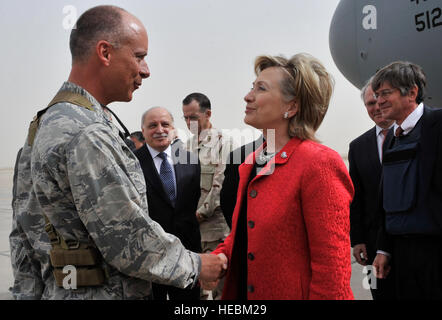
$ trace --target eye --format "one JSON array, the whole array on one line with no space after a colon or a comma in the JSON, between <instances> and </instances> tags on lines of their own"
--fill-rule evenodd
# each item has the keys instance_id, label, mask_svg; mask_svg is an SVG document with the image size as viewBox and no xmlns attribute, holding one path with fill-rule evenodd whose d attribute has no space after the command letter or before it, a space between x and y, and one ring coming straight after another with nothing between
<instances>
[{"instance_id":1,"label":"eye","mask_svg":"<svg viewBox=\"0 0 442 320\"><path fill-rule=\"evenodd\" d=\"M144 60L146 56L146 54L135 54L135 56L138 62L140 62Z\"/></svg>"}]
</instances>

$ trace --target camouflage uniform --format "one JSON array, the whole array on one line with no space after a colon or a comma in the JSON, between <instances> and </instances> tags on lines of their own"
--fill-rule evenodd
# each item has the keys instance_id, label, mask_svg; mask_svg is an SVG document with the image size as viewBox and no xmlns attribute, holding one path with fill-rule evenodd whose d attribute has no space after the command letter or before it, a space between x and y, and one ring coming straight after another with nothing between
<instances>
[{"instance_id":1,"label":"camouflage uniform","mask_svg":"<svg viewBox=\"0 0 442 320\"><path fill-rule=\"evenodd\" d=\"M13 229L10 236L11 258L15 280L12 290L15 299L146 299L151 297L151 281L183 288L195 285L201 268L201 259L197 254L186 250L175 236L165 233L161 227L148 216L145 181L139 162L120 137L118 129L104 113L100 105L89 93L74 84L65 82L60 90L79 93L93 103L93 111L68 103L59 103L51 107L43 116L32 148L26 142L19 160L16 190L17 197L13 205ZM102 255L102 266L108 273L107 283L98 287L85 287L74 290L67 290L56 286L48 254L51 248L48 236L44 229L45 223L43 211L60 235L66 240L93 241Z\"/></svg>"},{"instance_id":2,"label":"camouflage uniform","mask_svg":"<svg viewBox=\"0 0 442 320\"><path fill-rule=\"evenodd\" d=\"M204 220L200 223L200 227L202 246L202 252L207 253L211 252L226 238L230 231L221 209L220 202L220 194L222 185L224 178L224 172L228 155L234 148L234 144L231 138L223 135L219 130L211 128L202 132L203 140L198 143L198 136L195 135L187 141L187 150L198 154L201 167L201 194L198 205L197 212ZM218 287L212 293L214 299L220 298L223 285L222 280ZM205 299L204 294L201 299Z\"/></svg>"}]
</instances>

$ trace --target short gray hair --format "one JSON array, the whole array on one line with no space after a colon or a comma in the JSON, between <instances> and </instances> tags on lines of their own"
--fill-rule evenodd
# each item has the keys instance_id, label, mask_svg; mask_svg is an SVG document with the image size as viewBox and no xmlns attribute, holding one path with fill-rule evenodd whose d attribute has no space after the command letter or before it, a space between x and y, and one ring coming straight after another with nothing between
<instances>
[{"instance_id":1,"label":"short gray hair","mask_svg":"<svg viewBox=\"0 0 442 320\"><path fill-rule=\"evenodd\" d=\"M70 46L73 62L77 62L85 60L89 55L98 41L105 40L111 43L114 47L119 48L122 44L127 35L123 23L123 18L122 13L127 11L115 6L106 5L94 7L88 10L81 15L71 33L70 38Z\"/></svg>"},{"instance_id":2,"label":"short gray hair","mask_svg":"<svg viewBox=\"0 0 442 320\"><path fill-rule=\"evenodd\" d=\"M152 111L156 109L161 109L167 111L171 119L173 125L174 123L174 118L171 112L167 109L163 107L156 106L149 109L143 113L141 121L141 127L145 126L144 125L145 116Z\"/></svg>"},{"instance_id":3,"label":"short gray hair","mask_svg":"<svg viewBox=\"0 0 442 320\"><path fill-rule=\"evenodd\" d=\"M373 76L371 77L370 77L364 85L361 90L361 98L365 105L365 94L367 90L372 84L373 78L374 80L374 76Z\"/></svg>"},{"instance_id":4,"label":"short gray hair","mask_svg":"<svg viewBox=\"0 0 442 320\"><path fill-rule=\"evenodd\" d=\"M386 66L377 72L373 80L372 87L374 91L377 91L383 83L389 83L394 88L398 89L401 93L402 96L406 96L414 86L418 86L418 93L416 99L416 103L421 103L424 99L425 95L426 77L421 67L410 62L396 61Z\"/></svg>"}]
</instances>

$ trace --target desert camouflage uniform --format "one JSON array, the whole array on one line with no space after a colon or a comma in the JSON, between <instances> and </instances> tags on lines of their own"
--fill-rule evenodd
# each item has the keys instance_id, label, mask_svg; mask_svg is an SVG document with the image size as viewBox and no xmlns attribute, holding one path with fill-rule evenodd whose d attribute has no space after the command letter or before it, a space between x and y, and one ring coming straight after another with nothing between
<instances>
[{"instance_id":1,"label":"desert camouflage uniform","mask_svg":"<svg viewBox=\"0 0 442 320\"><path fill-rule=\"evenodd\" d=\"M224 179L224 173L227 159L230 153L234 148L234 141L217 129L211 128L200 133L203 138L199 143L196 135L187 141L187 149L193 153L198 154L201 168L201 195L198 204L197 213L205 219L200 224L201 241L203 253L210 253L226 238L230 231L220 206L220 195L221 189ZM221 280L217 287L212 292L212 298L216 300L220 299L224 282ZM208 296L204 290L201 295L201 300L207 300Z\"/></svg>"},{"instance_id":2,"label":"desert camouflage uniform","mask_svg":"<svg viewBox=\"0 0 442 320\"><path fill-rule=\"evenodd\" d=\"M219 130L211 128L202 132L203 139L199 144L195 134L187 143L187 149L192 152L198 154L201 167L201 194L198 205L197 212L205 219L200 224L201 238L202 242L209 242L224 239L230 231L220 207L220 193L224 177L224 172L228 155L234 148L232 139L223 135Z\"/></svg>"},{"instance_id":3,"label":"desert camouflage uniform","mask_svg":"<svg viewBox=\"0 0 442 320\"><path fill-rule=\"evenodd\" d=\"M144 177L137 159L119 136L119 131L104 113L99 103L83 89L67 81L60 90L79 93L93 103L93 111L68 103L59 103L51 107L43 116L32 149L26 142L18 163L18 174L16 178L16 198L13 204L13 229L10 235L11 258L15 280L12 290L15 299L147 299L151 297L151 281L183 288L194 285L201 269L201 260L198 255L185 249L175 236L165 233L159 224L149 218ZM74 290L66 290L56 286L49 259L50 243L44 228L45 223L43 211L60 235L66 240L93 241L103 257L102 266L109 275L104 285L97 287L85 287Z\"/></svg>"}]
</instances>

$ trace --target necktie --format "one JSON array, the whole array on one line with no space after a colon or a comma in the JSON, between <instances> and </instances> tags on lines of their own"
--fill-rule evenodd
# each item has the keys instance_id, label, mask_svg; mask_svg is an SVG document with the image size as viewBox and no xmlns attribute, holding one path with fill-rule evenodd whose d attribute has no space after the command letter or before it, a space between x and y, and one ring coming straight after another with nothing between
<instances>
[{"instance_id":1,"label":"necktie","mask_svg":"<svg viewBox=\"0 0 442 320\"><path fill-rule=\"evenodd\" d=\"M396 129L395 134L396 138L397 137L401 136L404 131L400 126Z\"/></svg>"},{"instance_id":2,"label":"necktie","mask_svg":"<svg viewBox=\"0 0 442 320\"><path fill-rule=\"evenodd\" d=\"M381 133L383 136L383 138L381 146L380 154L381 161L382 163L383 151L383 146L386 139L386 137L389 131L389 129L383 129L382 128Z\"/></svg>"},{"instance_id":3,"label":"necktie","mask_svg":"<svg viewBox=\"0 0 442 320\"><path fill-rule=\"evenodd\" d=\"M382 129L382 130L381 132L383 136L382 145L382 147L384 143L387 135L389 131L389 129Z\"/></svg>"},{"instance_id":4,"label":"necktie","mask_svg":"<svg viewBox=\"0 0 442 320\"><path fill-rule=\"evenodd\" d=\"M174 206L175 204L176 199L175 186L175 181L171 166L167 160L167 154L163 152L161 152L158 156L163 160L160 167L160 177L166 192L166 193Z\"/></svg>"}]
</instances>

